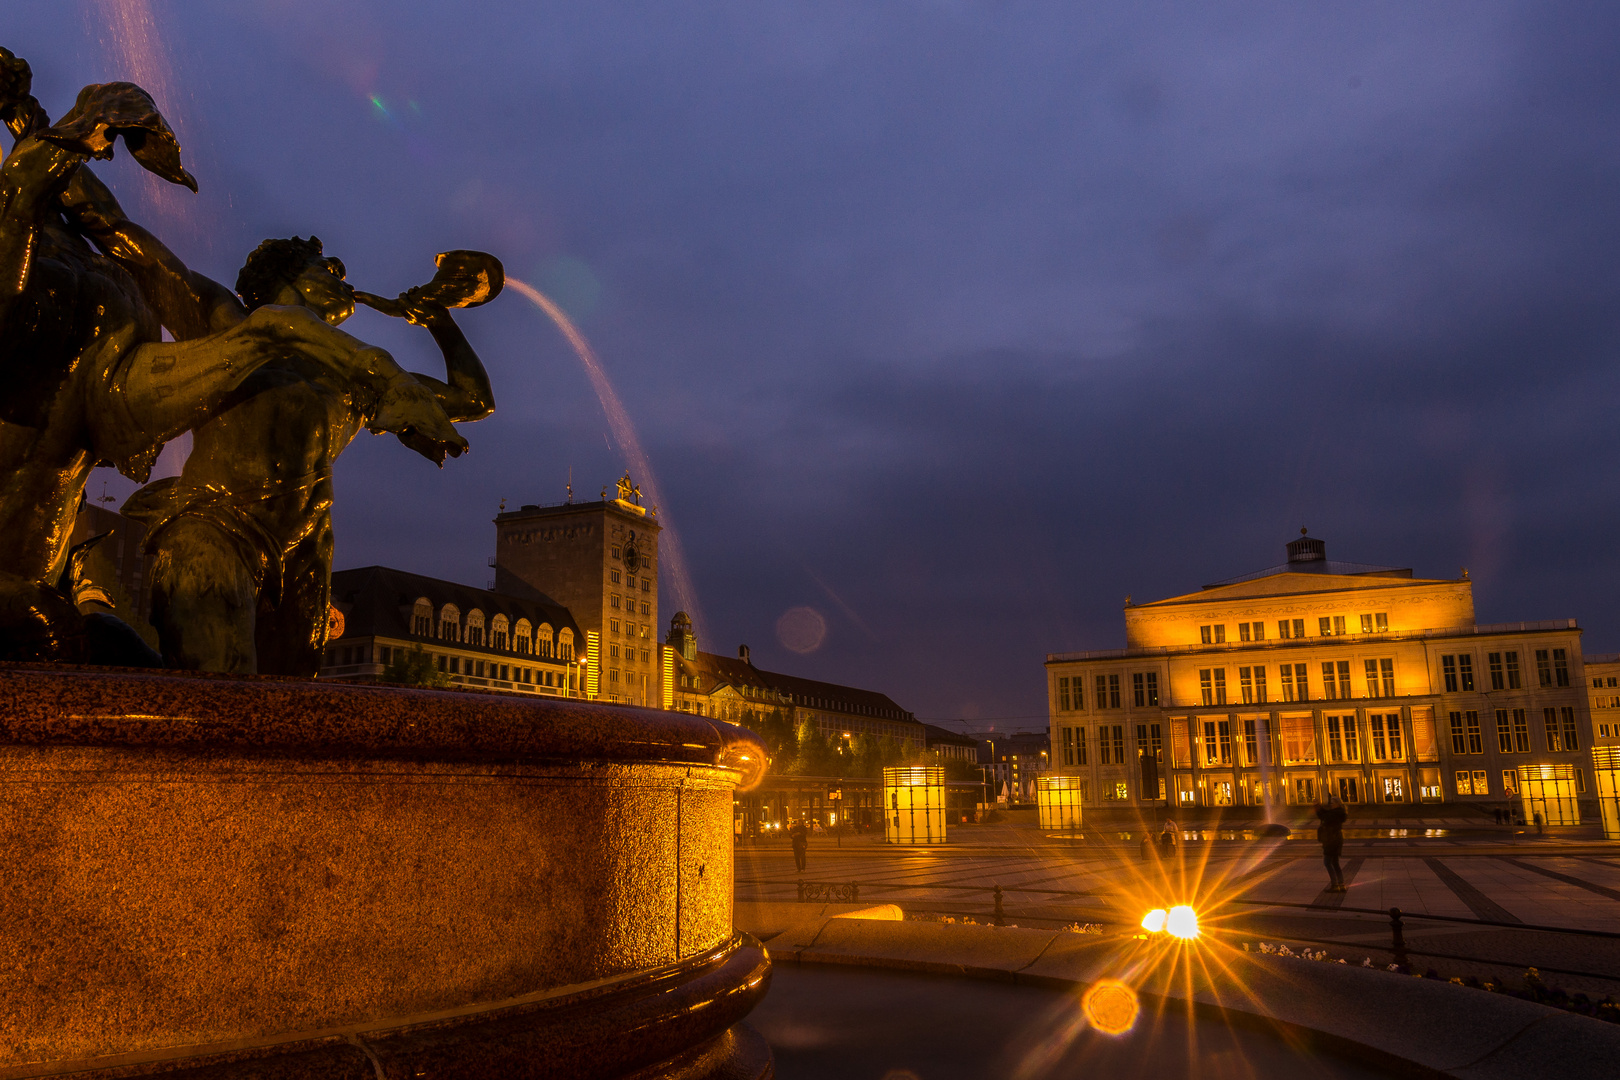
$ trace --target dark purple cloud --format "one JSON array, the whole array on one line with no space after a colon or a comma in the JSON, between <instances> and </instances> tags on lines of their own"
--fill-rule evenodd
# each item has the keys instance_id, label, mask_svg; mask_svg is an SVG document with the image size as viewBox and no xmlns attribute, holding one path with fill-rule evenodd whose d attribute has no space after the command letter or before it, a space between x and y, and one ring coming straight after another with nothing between
<instances>
[{"instance_id":1,"label":"dark purple cloud","mask_svg":"<svg viewBox=\"0 0 1620 1080\"><path fill-rule=\"evenodd\" d=\"M1336 11L1285 4L512 4L150 3L179 92L173 111L202 195L154 203L127 161L102 169L189 260L223 280L264 235L318 232L362 287L386 293L422 280L434 250L483 246L569 307L611 370L661 475L665 507L682 532L707 619L699 638L720 652L746 640L762 665L883 689L924 717L1033 717L1041 712L1044 652L1120 644L1122 598L1164 596L1273 563L1301 523L1328 539L1335 557L1473 575L1482 620L1580 617L1592 651L1620 647L1613 488L1619 172L1615 10L1589 4L1372 4ZM571 467L578 491L593 492L623 466L586 379L554 331L514 294L463 319L497 379L498 414L467 431L475 452L439 473L388 439L360 439L339 465L339 565L380 562L481 584L497 501L557 501ZM98 4L23 3L3 42L34 62L41 96L60 113L80 83L130 76L128 56ZM778 619L803 605L826 618L822 647L802 656L776 642ZM430 367L424 341L362 315L352 329Z\"/></svg>"}]
</instances>

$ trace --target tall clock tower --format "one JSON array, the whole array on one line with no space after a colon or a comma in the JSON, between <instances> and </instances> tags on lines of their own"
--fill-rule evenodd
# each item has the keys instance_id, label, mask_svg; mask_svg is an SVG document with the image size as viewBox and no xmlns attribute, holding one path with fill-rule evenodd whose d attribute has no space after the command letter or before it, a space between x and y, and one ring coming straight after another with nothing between
<instances>
[{"instance_id":1,"label":"tall clock tower","mask_svg":"<svg viewBox=\"0 0 1620 1080\"><path fill-rule=\"evenodd\" d=\"M600 501L524 506L496 516L495 590L521 596L543 595L567 607L586 638L577 658L587 660L584 683L588 694L612 701L655 707L662 701L658 644L658 526L654 509L642 505L640 491L626 472L612 493L604 487Z\"/></svg>"}]
</instances>

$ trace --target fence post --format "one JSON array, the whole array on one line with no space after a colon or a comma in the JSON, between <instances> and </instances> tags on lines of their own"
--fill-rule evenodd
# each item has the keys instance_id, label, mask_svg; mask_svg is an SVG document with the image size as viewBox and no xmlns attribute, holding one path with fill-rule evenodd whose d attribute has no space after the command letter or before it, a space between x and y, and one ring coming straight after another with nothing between
<instances>
[{"instance_id":1,"label":"fence post","mask_svg":"<svg viewBox=\"0 0 1620 1080\"><path fill-rule=\"evenodd\" d=\"M997 926L1005 926L1003 904L1003 891L1000 885L998 884L994 886L994 924Z\"/></svg>"},{"instance_id":2,"label":"fence post","mask_svg":"<svg viewBox=\"0 0 1620 1080\"><path fill-rule=\"evenodd\" d=\"M1410 967L1404 939L1401 910L1397 907L1390 907L1389 912L1391 922L1392 948L1396 964L1404 969Z\"/></svg>"}]
</instances>

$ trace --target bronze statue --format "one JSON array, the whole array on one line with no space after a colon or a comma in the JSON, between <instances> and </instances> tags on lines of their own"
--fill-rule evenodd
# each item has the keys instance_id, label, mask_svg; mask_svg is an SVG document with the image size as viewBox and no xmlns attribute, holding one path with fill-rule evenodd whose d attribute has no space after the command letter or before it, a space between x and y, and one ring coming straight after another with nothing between
<instances>
[{"instance_id":1,"label":"bronze statue","mask_svg":"<svg viewBox=\"0 0 1620 1080\"><path fill-rule=\"evenodd\" d=\"M126 626L78 614L77 601L94 598L95 590L74 576L84 559L69 556L67 541L90 469L105 463L144 481L165 441L223 414L297 428L298 438L222 424L206 440L229 454L255 444L257 474L230 464L213 474L205 451L161 499L154 491L143 500L160 524L230 516L200 506L210 499L239 508L256 499L277 503L269 518L244 512L230 556L252 567L260 557L252 545L287 554L274 530L290 528L286 506L304 497L305 541L320 534L330 487L320 475L361 424L390 432L437 462L466 448L439 399L465 418L488 413L488 385L479 366L431 286L372 305L427 325L446 351L450 385L403 373L388 354L334 328L353 307L340 278L323 259L304 259L249 311L226 287L190 270L155 237L131 220L84 162L112 157L116 139L149 171L196 190L196 183L181 165L179 146L148 95L129 82L88 86L55 127L32 95L27 62L0 48L0 117L16 140L0 165L0 489L0 658L115 663L157 662ZM461 303L483 302L500 289L499 266L492 258L466 253L450 258L452 271L476 267L483 283L458 293ZM311 671L308 646L288 647L284 635L272 666ZM237 671L253 662L219 651L198 662L177 645L176 660ZM294 421L286 410L311 401L318 416ZM213 632L199 624L185 629L188 642ZM272 362L277 368L250 388L246 381ZM317 430L328 440L310 456L308 440ZM226 622L219 634L239 634L240 624ZM261 395L275 407L244 405ZM239 488L206 489L216 479Z\"/></svg>"},{"instance_id":2,"label":"bronze statue","mask_svg":"<svg viewBox=\"0 0 1620 1080\"><path fill-rule=\"evenodd\" d=\"M122 512L147 524L153 561L153 618L168 666L226 672L315 676L325 647L333 542L331 520L333 463L361 429L395 432L406 445L441 465L446 454L457 457L467 446L450 421L482 419L494 410L493 394L484 367L446 308L486 302L502 287L500 263L483 253L455 252L439 256L440 276L392 301L350 288L341 261L324 256L319 239L267 239L250 255L237 280L237 292L252 312L270 304L306 308L334 327L350 317L357 299L428 329L443 353L449 382L403 372L385 350L367 347L336 328L329 332L354 344L324 356L288 355L259 369L246 379L217 414L194 429L193 450L180 476L150 484L127 500Z\"/></svg>"}]
</instances>

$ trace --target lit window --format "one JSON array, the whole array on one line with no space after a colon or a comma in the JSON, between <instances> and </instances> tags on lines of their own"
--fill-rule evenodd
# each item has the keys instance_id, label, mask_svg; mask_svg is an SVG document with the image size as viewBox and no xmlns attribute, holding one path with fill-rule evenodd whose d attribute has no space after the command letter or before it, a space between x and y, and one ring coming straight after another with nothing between
<instances>
[{"instance_id":1,"label":"lit window","mask_svg":"<svg viewBox=\"0 0 1620 1080\"><path fill-rule=\"evenodd\" d=\"M1239 623L1239 639L1243 642L1247 642L1251 640L1251 624L1247 622Z\"/></svg>"},{"instance_id":2,"label":"lit window","mask_svg":"<svg viewBox=\"0 0 1620 1080\"><path fill-rule=\"evenodd\" d=\"M617 585L621 580L621 572L615 568L609 571L610 582Z\"/></svg>"}]
</instances>

